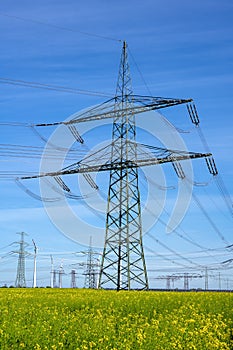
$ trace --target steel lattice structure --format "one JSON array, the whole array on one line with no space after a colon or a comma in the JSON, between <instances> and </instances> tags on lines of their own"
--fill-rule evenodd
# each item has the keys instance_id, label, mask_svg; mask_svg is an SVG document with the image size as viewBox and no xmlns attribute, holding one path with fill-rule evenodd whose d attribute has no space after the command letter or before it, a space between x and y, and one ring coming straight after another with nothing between
<instances>
[{"instance_id":1,"label":"steel lattice structure","mask_svg":"<svg viewBox=\"0 0 233 350\"><path fill-rule=\"evenodd\" d=\"M22 177L21 180L50 176L54 178L69 199L70 190L60 176L80 173L85 175L91 187L98 188L88 173L95 172L110 171L106 220L105 240L100 271L99 288L130 289L148 290L148 280L144 255L142 237L140 194L138 184L138 167L153 165L171 162L176 172L180 169L178 162L187 159L193 159L205 157L210 172L214 174L216 168L210 153L199 153L171 150L139 144L136 141L136 133L135 116L147 111L169 107L181 104L187 104L188 110L194 124L198 123L198 115L191 105L192 99L180 99L134 95L132 90L126 43L124 41L115 97L95 107L76 115L70 121L33 125L38 127L65 124L79 143L84 143L75 126L80 123L109 118L113 118L112 143L91 155L85 157L80 161L58 171L43 173L31 176ZM183 175L178 172L178 176Z\"/></svg>"},{"instance_id":2,"label":"steel lattice structure","mask_svg":"<svg viewBox=\"0 0 233 350\"><path fill-rule=\"evenodd\" d=\"M23 232L19 233L17 233L21 235L21 238L19 242L19 251L15 251L13 252L18 254L17 277L16 275L15 287L19 288L26 287L25 268L25 257L27 253L25 250L25 248L28 244L24 241L24 236L27 234Z\"/></svg>"},{"instance_id":3,"label":"steel lattice structure","mask_svg":"<svg viewBox=\"0 0 233 350\"><path fill-rule=\"evenodd\" d=\"M124 111L130 110L133 105L133 94L128 61L127 57L126 42L123 47L116 93L115 108L116 111L113 123L112 142L111 163L129 164L128 166L120 166L120 168L111 169L110 175L106 223L106 229L105 242L100 273L100 278L99 287L102 288L107 285L117 289L131 289L132 283L135 288L144 289L148 289L148 280L142 241L141 209L140 202L140 195L138 185L138 169L130 166L131 161L137 160L135 116L134 113L118 113L118 110Z\"/></svg>"},{"instance_id":4,"label":"steel lattice structure","mask_svg":"<svg viewBox=\"0 0 233 350\"><path fill-rule=\"evenodd\" d=\"M77 288L76 283L76 272L73 268L71 271L71 288Z\"/></svg>"},{"instance_id":5,"label":"steel lattice structure","mask_svg":"<svg viewBox=\"0 0 233 350\"><path fill-rule=\"evenodd\" d=\"M90 236L90 241L89 248L87 254L86 271L85 269L84 276L85 274L84 288L95 289L97 288L97 276L99 273L97 270L98 265L96 259L94 259L94 256L97 254L93 251L92 244L92 239Z\"/></svg>"}]
</instances>

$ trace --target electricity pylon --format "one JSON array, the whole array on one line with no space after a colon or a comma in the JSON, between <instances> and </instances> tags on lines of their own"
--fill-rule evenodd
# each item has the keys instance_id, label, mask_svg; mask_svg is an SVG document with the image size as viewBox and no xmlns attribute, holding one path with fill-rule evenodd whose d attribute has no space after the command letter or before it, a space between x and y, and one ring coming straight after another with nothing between
<instances>
[{"instance_id":1,"label":"electricity pylon","mask_svg":"<svg viewBox=\"0 0 233 350\"><path fill-rule=\"evenodd\" d=\"M132 90L126 43L124 41L115 97L76 116L71 120L63 122L36 124L37 127L63 124L67 126L78 142L84 143L76 128L77 123L113 118L112 143L101 149L93 155L89 155L80 161L61 170L37 175L22 177L21 180L51 176L63 190L65 195L70 199L70 190L60 176L80 173L85 175L88 182L93 188L98 188L88 174L94 172L110 171L106 222L105 241L102 258L99 281L99 288L130 289L148 290L148 280L142 240L141 207L138 183L138 167L160 164L170 162L175 166L182 160L200 158L205 157L210 171L211 152L206 154L173 150L138 144L136 140L136 134L135 115L148 111L184 104L192 103L192 99L180 99L144 96L134 95ZM109 153L110 157L105 159Z\"/></svg>"},{"instance_id":2,"label":"electricity pylon","mask_svg":"<svg viewBox=\"0 0 233 350\"><path fill-rule=\"evenodd\" d=\"M71 288L77 288L76 283L76 276L77 274L75 270L73 268L71 271Z\"/></svg>"},{"instance_id":3,"label":"electricity pylon","mask_svg":"<svg viewBox=\"0 0 233 350\"><path fill-rule=\"evenodd\" d=\"M173 289L174 291L174 283L177 279L181 278L174 275L161 275L163 276L159 276L153 279L162 280L166 280L166 289L169 290ZM172 281L172 286L171 284Z\"/></svg>"},{"instance_id":4,"label":"electricity pylon","mask_svg":"<svg viewBox=\"0 0 233 350\"><path fill-rule=\"evenodd\" d=\"M196 278L202 278L203 276L199 274L195 273L186 273L182 274L177 274L173 275L172 274L173 278L179 279L183 278L184 280L184 285L183 289L185 290L189 290L189 280Z\"/></svg>"},{"instance_id":5,"label":"electricity pylon","mask_svg":"<svg viewBox=\"0 0 233 350\"><path fill-rule=\"evenodd\" d=\"M15 286L19 288L26 287L25 270L25 257L28 253L25 251L25 247L28 245L24 240L24 236L27 235L26 233L22 232L21 233L17 233L21 235L21 238L19 242L16 243L19 243L19 250L13 252L18 254L18 259L17 274L15 284Z\"/></svg>"},{"instance_id":6,"label":"electricity pylon","mask_svg":"<svg viewBox=\"0 0 233 350\"><path fill-rule=\"evenodd\" d=\"M84 288L96 289L97 287L97 276L99 273L99 271L97 271L98 265L97 261L94 257L97 253L93 251L92 244L92 237L90 237L90 241L89 248L87 252L87 256L86 269L84 273L85 277L84 286Z\"/></svg>"},{"instance_id":7,"label":"electricity pylon","mask_svg":"<svg viewBox=\"0 0 233 350\"><path fill-rule=\"evenodd\" d=\"M205 290L208 290L208 269L209 268L205 267Z\"/></svg>"},{"instance_id":8,"label":"electricity pylon","mask_svg":"<svg viewBox=\"0 0 233 350\"><path fill-rule=\"evenodd\" d=\"M57 288L58 287L57 284L57 275L58 271L57 270L53 270L52 276L53 276L52 288Z\"/></svg>"},{"instance_id":9,"label":"electricity pylon","mask_svg":"<svg viewBox=\"0 0 233 350\"><path fill-rule=\"evenodd\" d=\"M101 288L110 284L118 290L135 288L144 289L148 289L148 280L142 241L141 207L140 202L140 195L138 185L138 169L129 166L118 169L111 169L109 185L106 224L106 228L105 241L101 266L99 287ZM116 94L115 104L116 114L113 121L111 163L119 162L121 164L137 160L136 139L136 130L134 113L117 113L118 110L130 110L133 106L133 94L129 66L127 56L126 42L124 42L120 65Z\"/></svg>"}]
</instances>

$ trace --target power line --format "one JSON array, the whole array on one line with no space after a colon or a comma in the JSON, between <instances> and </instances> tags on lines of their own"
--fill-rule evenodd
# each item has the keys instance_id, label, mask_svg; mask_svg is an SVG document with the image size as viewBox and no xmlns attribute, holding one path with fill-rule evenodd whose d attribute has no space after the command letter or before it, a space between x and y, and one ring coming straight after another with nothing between
<instances>
[{"instance_id":1,"label":"power line","mask_svg":"<svg viewBox=\"0 0 233 350\"><path fill-rule=\"evenodd\" d=\"M29 22L41 25L49 26L50 27L65 31L77 33L87 36L94 37L101 39L103 39L118 42L122 42L122 40L107 36L105 36L97 34L78 30L69 28L62 26L57 25L47 22L39 20L28 18L24 18L19 16L11 15L1 12L0 13L1 16L10 18L26 22Z\"/></svg>"},{"instance_id":2,"label":"power line","mask_svg":"<svg viewBox=\"0 0 233 350\"><path fill-rule=\"evenodd\" d=\"M191 264L196 266L200 268L203 268L203 265L198 264L194 262L188 258L184 257L182 254L177 252L173 249L169 247L156 238L151 234L148 232L145 234L152 239L157 243L162 246L162 247L166 249L176 256L186 261Z\"/></svg>"},{"instance_id":3,"label":"power line","mask_svg":"<svg viewBox=\"0 0 233 350\"><path fill-rule=\"evenodd\" d=\"M81 89L72 88L63 86L60 86L42 83L22 80L9 78L4 77L0 77L0 83L5 84L28 87L40 89L44 89L49 90L61 92L76 94L81 94L93 96L107 97L111 97L112 95L108 93L99 92Z\"/></svg>"},{"instance_id":4,"label":"power line","mask_svg":"<svg viewBox=\"0 0 233 350\"><path fill-rule=\"evenodd\" d=\"M206 218L214 230L225 244L229 245L229 243L225 238L221 232L211 218L207 211L201 203L200 201L195 194L193 194L193 198L195 202L200 209L203 213Z\"/></svg>"},{"instance_id":5,"label":"power line","mask_svg":"<svg viewBox=\"0 0 233 350\"><path fill-rule=\"evenodd\" d=\"M0 157L7 157L22 158L22 156L25 158L41 158L42 156L46 158L57 159L64 159L64 152L62 153L54 152L54 150L52 149L46 149L46 153L44 147L40 146L29 146L25 145L7 144L0 144ZM77 160L77 157L83 156L86 152L85 150L79 149L81 150L75 149L70 149L68 154L66 155L66 159L73 160Z\"/></svg>"},{"instance_id":6,"label":"power line","mask_svg":"<svg viewBox=\"0 0 233 350\"><path fill-rule=\"evenodd\" d=\"M136 69L137 69L142 80L150 96L154 96L153 95L143 75L133 55L130 49L128 49L128 50L133 61L136 67Z\"/></svg>"},{"instance_id":7,"label":"power line","mask_svg":"<svg viewBox=\"0 0 233 350\"><path fill-rule=\"evenodd\" d=\"M179 230L183 232L184 235L183 236L180 232L179 233L177 228L172 231L179 237L185 241L197 247L207 251L207 252L212 250L210 249L205 247L195 241L191 238L188 237L188 233L184 231L180 226L179 229ZM165 221L160 218L158 218L158 221L166 227L167 225ZM168 212L165 208L163 208L163 212L169 217L170 214ZM144 209L152 215L154 215L154 214L150 209L146 208ZM141 180L140 182L144 188L146 187L144 183ZM150 181L150 179L146 178ZM151 195L155 198L153 195L153 194ZM159 204L158 202L157 205ZM145 176L144 177L145 179Z\"/></svg>"},{"instance_id":8,"label":"power line","mask_svg":"<svg viewBox=\"0 0 233 350\"><path fill-rule=\"evenodd\" d=\"M161 258L172 263L173 264L174 264L182 268L183 268L187 269L187 265L185 265L182 263L181 263L174 261L174 259L169 258L166 256L159 253L155 251L149 247L145 245L144 244L145 249L150 252L156 256Z\"/></svg>"},{"instance_id":9,"label":"power line","mask_svg":"<svg viewBox=\"0 0 233 350\"><path fill-rule=\"evenodd\" d=\"M209 158L211 159L206 160L207 165L210 172L213 176L219 191L231 215L232 217L233 215L233 207L231 198L225 185L217 169L215 161L213 157ZM210 150L210 148L200 126L200 121L196 107L194 103L187 104L187 107L188 113L192 123L194 124L202 144L206 152Z\"/></svg>"}]
</instances>

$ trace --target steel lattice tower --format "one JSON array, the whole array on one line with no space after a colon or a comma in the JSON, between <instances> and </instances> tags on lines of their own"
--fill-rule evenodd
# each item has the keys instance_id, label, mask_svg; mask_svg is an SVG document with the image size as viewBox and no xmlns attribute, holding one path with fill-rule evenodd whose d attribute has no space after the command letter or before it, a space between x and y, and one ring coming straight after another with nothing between
<instances>
[{"instance_id":1,"label":"steel lattice tower","mask_svg":"<svg viewBox=\"0 0 233 350\"><path fill-rule=\"evenodd\" d=\"M53 285L52 283L52 288L57 288L57 281L56 283L57 279L57 271L55 270L53 270L52 277L53 275L52 281Z\"/></svg>"},{"instance_id":2,"label":"steel lattice tower","mask_svg":"<svg viewBox=\"0 0 233 350\"><path fill-rule=\"evenodd\" d=\"M24 287L26 287L25 270L25 255L28 253L25 251L25 247L28 245L24 240L24 236L27 234L23 232L19 233L17 233L21 235L21 240L17 243L19 243L19 251L15 252L19 255L18 258L17 275L16 277L15 286L19 288Z\"/></svg>"},{"instance_id":3,"label":"steel lattice tower","mask_svg":"<svg viewBox=\"0 0 233 350\"><path fill-rule=\"evenodd\" d=\"M71 288L77 288L76 283L76 272L73 268L71 271Z\"/></svg>"},{"instance_id":4,"label":"steel lattice tower","mask_svg":"<svg viewBox=\"0 0 233 350\"><path fill-rule=\"evenodd\" d=\"M88 173L110 171L107 206L105 240L100 270L98 288L110 288L120 290L141 289L148 290L148 281L142 239L141 207L138 183L138 168L144 166L171 163L180 179L185 179L185 174L180 164L181 160L205 158L209 170L212 175L217 175L217 170L211 153L200 153L166 149L147 145L141 145L136 142L136 134L135 115L153 110L157 110L186 103L192 123L198 126L199 120L196 109L192 99L180 99L135 95L133 93L129 68L126 42L124 42L121 58L115 97L83 113L77 115L69 121L52 123L42 123L34 125L39 127L65 124L79 143L84 143L76 128L76 125L102 119L113 118L112 139L111 144L67 167L57 170L23 177L18 180L32 179L46 177L53 177L61 188L67 198L75 198L70 194L70 190L61 177L62 175L83 174L92 188L99 189Z\"/></svg>"},{"instance_id":5,"label":"steel lattice tower","mask_svg":"<svg viewBox=\"0 0 233 350\"><path fill-rule=\"evenodd\" d=\"M94 255L97 254L93 251L92 246L92 240L90 237L90 242L88 252L86 267L85 276L84 288L96 289L97 287L96 278L97 272L95 269L97 265L97 264L94 260Z\"/></svg>"},{"instance_id":6,"label":"steel lattice tower","mask_svg":"<svg viewBox=\"0 0 233 350\"><path fill-rule=\"evenodd\" d=\"M62 288L62 277L64 274L63 264L61 263L58 273L59 283L59 288Z\"/></svg>"},{"instance_id":7,"label":"steel lattice tower","mask_svg":"<svg viewBox=\"0 0 233 350\"><path fill-rule=\"evenodd\" d=\"M206 266L205 271L205 290L208 290L208 270Z\"/></svg>"},{"instance_id":8,"label":"steel lattice tower","mask_svg":"<svg viewBox=\"0 0 233 350\"><path fill-rule=\"evenodd\" d=\"M107 210L105 242L101 266L99 288L105 287L128 290L133 288L142 289L148 289L148 280L142 242L142 231L140 201L140 195L138 185L138 169L130 167L130 163L128 167L123 167L117 170L111 169L110 176ZM133 94L127 54L127 45L124 41L120 65L115 101L116 116L113 123L112 140L111 163L117 162L123 163L135 161L137 158L137 153L134 141L136 136L135 117L132 112L133 102ZM131 109L130 113L122 113L118 111Z\"/></svg>"}]
</instances>

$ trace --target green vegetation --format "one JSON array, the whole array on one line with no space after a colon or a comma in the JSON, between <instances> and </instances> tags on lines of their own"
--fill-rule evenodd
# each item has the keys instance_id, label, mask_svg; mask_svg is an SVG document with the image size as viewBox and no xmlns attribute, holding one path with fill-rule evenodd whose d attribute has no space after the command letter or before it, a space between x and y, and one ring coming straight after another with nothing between
<instances>
[{"instance_id":1,"label":"green vegetation","mask_svg":"<svg viewBox=\"0 0 233 350\"><path fill-rule=\"evenodd\" d=\"M1 288L0 293L0 350L19 349L53 350L68 349L110 349L114 350L127 349L169 350L170 349L225 350L233 348L232 334L233 314L233 293L217 293L191 292L187 293L165 292L124 292L71 289L11 289Z\"/></svg>"}]
</instances>

